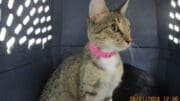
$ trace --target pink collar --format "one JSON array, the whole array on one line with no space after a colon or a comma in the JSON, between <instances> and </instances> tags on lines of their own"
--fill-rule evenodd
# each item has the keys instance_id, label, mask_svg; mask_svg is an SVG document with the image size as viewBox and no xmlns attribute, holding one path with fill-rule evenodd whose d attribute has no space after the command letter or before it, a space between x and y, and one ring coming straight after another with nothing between
<instances>
[{"instance_id":1,"label":"pink collar","mask_svg":"<svg viewBox=\"0 0 180 101\"><path fill-rule=\"evenodd\" d=\"M90 42L88 45L88 47L92 54L93 54L98 57L103 58L109 58L113 56L114 54L115 56L115 51L109 52L103 52L97 48L96 47L94 44Z\"/></svg>"}]
</instances>

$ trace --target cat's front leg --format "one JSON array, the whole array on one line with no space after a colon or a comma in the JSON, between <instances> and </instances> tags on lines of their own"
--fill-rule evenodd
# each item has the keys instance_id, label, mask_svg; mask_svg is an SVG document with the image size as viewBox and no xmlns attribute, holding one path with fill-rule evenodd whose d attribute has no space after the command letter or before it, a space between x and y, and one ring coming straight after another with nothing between
<instances>
[{"instance_id":1,"label":"cat's front leg","mask_svg":"<svg viewBox=\"0 0 180 101\"><path fill-rule=\"evenodd\" d=\"M89 83L87 85L87 81L85 84L84 82L81 86L80 84L80 90L79 88L80 92L80 96L81 94L80 101L103 101L102 99L100 100L98 94L98 90L96 87L95 89L93 85L90 86Z\"/></svg>"},{"instance_id":2,"label":"cat's front leg","mask_svg":"<svg viewBox=\"0 0 180 101\"><path fill-rule=\"evenodd\" d=\"M90 87L89 83L87 84L83 83L85 84L81 86L83 87L80 87L80 91L82 96L80 99L82 99L79 101L104 101L103 97L101 95L100 97L99 91L101 91L97 88L95 87L97 86L91 85Z\"/></svg>"}]
</instances>

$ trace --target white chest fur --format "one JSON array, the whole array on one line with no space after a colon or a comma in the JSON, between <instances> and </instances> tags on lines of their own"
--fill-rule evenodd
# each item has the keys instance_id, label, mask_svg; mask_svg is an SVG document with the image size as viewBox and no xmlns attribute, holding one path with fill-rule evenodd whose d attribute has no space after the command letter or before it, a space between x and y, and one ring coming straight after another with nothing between
<instances>
[{"instance_id":1,"label":"white chest fur","mask_svg":"<svg viewBox=\"0 0 180 101\"><path fill-rule=\"evenodd\" d=\"M115 77L118 64L120 63L120 60L117 55L115 55L109 58L101 58L99 61L99 65L105 70L106 74L104 79L105 81L108 85L112 85L111 82L114 77Z\"/></svg>"},{"instance_id":2,"label":"white chest fur","mask_svg":"<svg viewBox=\"0 0 180 101\"><path fill-rule=\"evenodd\" d=\"M105 70L107 70L105 71L109 74L113 73L112 74L114 73L116 69L118 64L119 64L120 61L117 55L115 55L109 58L100 58L100 60L98 62L101 67Z\"/></svg>"},{"instance_id":3,"label":"white chest fur","mask_svg":"<svg viewBox=\"0 0 180 101\"><path fill-rule=\"evenodd\" d=\"M114 89L118 83L118 80L117 82L112 79L115 77L118 64L120 63L120 60L118 56L116 55L114 56L113 56L110 58L100 58L98 61L98 65L106 71L106 74L102 81L103 81L103 87L99 90L99 94L98 99L97 101L101 101L106 97L111 97Z\"/></svg>"}]
</instances>

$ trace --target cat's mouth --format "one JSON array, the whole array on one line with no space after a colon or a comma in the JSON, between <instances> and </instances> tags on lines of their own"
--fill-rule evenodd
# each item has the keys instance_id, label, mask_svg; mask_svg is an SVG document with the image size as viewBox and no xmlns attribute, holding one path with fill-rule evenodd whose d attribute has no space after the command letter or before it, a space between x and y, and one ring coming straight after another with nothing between
<instances>
[{"instance_id":1,"label":"cat's mouth","mask_svg":"<svg viewBox=\"0 0 180 101\"><path fill-rule=\"evenodd\" d=\"M123 46L120 47L115 50L120 51L124 51L125 50L131 46L131 42L127 42L125 41Z\"/></svg>"},{"instance_id":2,"label":"cat's mouth","mask_svg":"<svg viewBox=\"0 0 180 101\"><path fill-rule=\"evenodd\" d=\"M130 46L130 44L129 44L124 47L120 47L122 48L117 49L117 51L123 51L129 48Z\"/></svg>"}]
</instances>

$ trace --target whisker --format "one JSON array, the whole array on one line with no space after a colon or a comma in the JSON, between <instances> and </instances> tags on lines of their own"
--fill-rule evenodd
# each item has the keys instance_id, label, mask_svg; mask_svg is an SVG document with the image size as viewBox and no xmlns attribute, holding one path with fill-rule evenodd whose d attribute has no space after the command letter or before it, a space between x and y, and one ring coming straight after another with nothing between
<instances>
[{"instance_id":1,"label":"whisker","mask_svg":"<svg viewBox=\"0 0 180 101\"><path fill-rule=\"evenodd\" d=\"M133 37L133 41L137 41L139 39L134 39Z\"/></svg>"},{"instance_id":2,"label":"whisker","mask_svg":"<svg viewBox=\"0 0 180 101\"><path fill-rule=\"evenodd\" d=\"M129 51L131 59L131 63L133 64L135 62L134 57L134 52L136 54L137 53L136 48L140 48L138 44L134 42L132 42L129 48Z\"/></svg>"},{"instance_id":3,"label":"whisker","mask_svg":"<svg viewBox=\"0 0 180 101\"><path fill-rule=\"evenodd\" d=\"M134 43L131 43L131 46L134 47L140 48L138 44Z\"/></svg>"},{"instance_id":4,"label":"whisker","mask_svg":"<svg viewBox=\"0 0 180 101\"><path fill-rule=\"evenodd\" d=\"M128 49L130 54L131 62L133 65L134 63L135 58L134 60L133 48L132 47L128 47L130 48Z\"/></svg>"}]
</instances>

